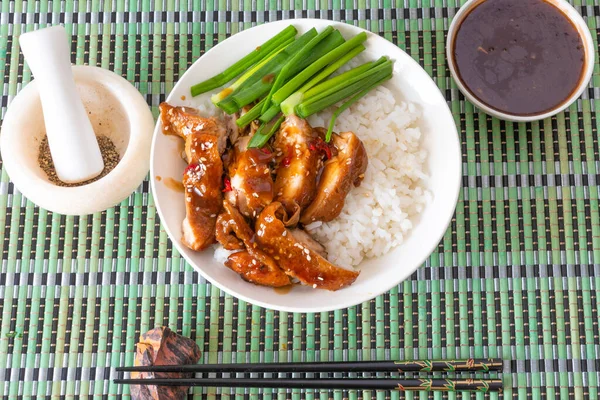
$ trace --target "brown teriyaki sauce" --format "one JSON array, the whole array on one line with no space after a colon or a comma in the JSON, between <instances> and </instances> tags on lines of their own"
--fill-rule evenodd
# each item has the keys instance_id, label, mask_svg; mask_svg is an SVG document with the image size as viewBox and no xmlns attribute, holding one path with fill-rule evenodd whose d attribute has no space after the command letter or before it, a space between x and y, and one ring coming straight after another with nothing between
<instances>
[{"instance_id":1,"label":"brown teriyaki sauce","mask_svg":"<svg viewBox=\"0 0 600 400\"><path fill-rule=\"evenodd\" d=\"M543 0L486 0L470 11L458 28L452 49L459 78L471 94L487 105L499 111L515 115L533 115L548 111L563 103L576 89L582 76L586 56L580 34L567 17L555 6Z\"/></svg>"},{"instance_id":2,"label":"brown teriyaki sauce","mask_svg":"<svg viewBox=\"0 0 600 400\"><path fill-rule=\"evenodd\" d=\"M290 293L293 287L293 285L286 285L288 286L278 287L274 288L275 293L279 294L280 295L284 295Z\"/></svg>"},{"instance_id":3,"label":"brown teriyaki sauce","mask_svg":"<svg viewBox=\"0 0 600 400\"><path fill-rule=\"evenodd\" d=\"M177 192L184 193L185 189L182 182L171 177L165 177L164 179L163 177L163 182L166 187Z\"/></svg>"}]
</instances>

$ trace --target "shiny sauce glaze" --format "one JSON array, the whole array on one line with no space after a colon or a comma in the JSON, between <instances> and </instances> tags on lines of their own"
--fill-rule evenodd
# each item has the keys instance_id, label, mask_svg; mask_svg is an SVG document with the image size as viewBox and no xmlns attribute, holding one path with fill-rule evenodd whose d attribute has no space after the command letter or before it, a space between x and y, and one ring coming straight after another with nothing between
<instances>
[{"instance_id":1,"label":"shiny sauce glaze","mask_svg":"<svg viewBox=\"0 0 600 400\"><path fill-rule=\"evenodd\" d=\"M267 203L270 203L272 199L273 185L272 180L270 177L270 171L266 166L273 160L273 155L269 152L264 151L261 149L252 148L245 151L244 155L246 163L244 171L246 175L247 192L252 193L256 193L256 197L260 198L267 197L268 199ZM266 175L270 179L264 179Z\"/></svg>"},{"instance_id":2,"label":"shiny sauce glaze","mask_svg":"<svg viewBox=\"0 0 600 400\"><path fill-rule=\"evenodd\" d=\"M532 115L546 112L565 102L576 89L581 79L586 56L580 34L567 17L555 6L543 0L486 0L474 8L464 19L458 29L452 49L459 78L470 93L487 105L499 111L516 115Z\"/></svg>"}]
</instances>

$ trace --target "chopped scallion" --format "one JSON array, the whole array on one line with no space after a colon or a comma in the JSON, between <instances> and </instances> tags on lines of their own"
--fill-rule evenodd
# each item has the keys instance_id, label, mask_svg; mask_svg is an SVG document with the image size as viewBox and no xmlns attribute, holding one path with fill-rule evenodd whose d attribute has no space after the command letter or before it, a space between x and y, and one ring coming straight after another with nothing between
<instances>
[{"instance_id":1,"label":"chopped scallion","mask_svg":"<svg viewBox=\"0 0 600 400\"><path fill-rule=\"evenodd\" d=\"M263 99L249 110L249 111L244 114L236 120L236 125L241 128L249 124L260 116L261 112L265 99Z\"/></svg>"},{"instance_id":2,"label":"chopped scallion","mask_svg":"<svg viewBox=\"0 0 600 400\"><path fill-rule=\"evenodd\" d=\"M265 57L282 43L291 38L294 38L297 33L296 28L291 24L272 38L267 41L250 53L232 65L221 73L205 81L191 87L191 95L196 96L223 85L237 76Z\"/></svg>"},{"instance_id":3,"label":"chopped scallion","mask_svg":"<svg viewBox=\"0 0 600 400\"><path fill-rule=\"evenodd\" d=\"M346 84L351 80L356 78L387 61L388 61L386 57L382 57L374 62L368 62L345 72L321 83L308 90L304 94L304 101L312 98L331 89L331 88Z\"/></svg>"},{"instance_id":4,"label":"chopped scallion","mask_svg":"<svg viewBox=\"0 0 600 400\"><path fill-rule=\"evenodd\" d=\"M358 72L358 68L357 68L327 81L320 85L318 85L306 93L305 98L301 104L308 105L332 94L336 94L345 88L355 83L359 83L364 79L383 70L392 70L392 61L387 60L382 63L375 62L368 70ZM346 74L349 75L343 79L338 79Z\"/></svg>"},{"instance_id":5,"label":"chopped scallion","mask_svg":"<svg viewBox=\"0 0 600 400\"><path fill-rule=\"evenodd\" d=\"M346 85L341 85L319 95L300 104L296 108L296 113L300 118L305 118L330 106L340 101L361 91L387 76L392 74L392 67L391 63L374 68L365 75L351 83L350 82Z\"/></svg>"},{"instance_id":6,"label":"chopped scallion","mask_svg":"<svg viewBox=\"0 0 600 400\"><path fill-rule=\"evenodd\" d=\"M279 128L285 117L282 116L272 123L262 124L249 141L248 146L250 148L260 148L264 146L272 136L276 133Z\"/></svg>"},{"instance_id":7,"label":"chopped scallion","mask_svg":"<svg viewBox=\"0 0 600 400\"><path fill-rule=\"evenodd\" d=\"M268 92L272 85L274 80L283 67L287 59L300 50L317 35L316 29L313 28L301 36L274 57L248 79L244 85L231 95L240 108L254 101Z\"/></svg>"},{"instance_id":8,"label":"chopped scallion","mask_svg":"<svg viewBox=\"0 0 600 400\"><path fill-rule=\"evenodd\" d=\"M271 105L271 98L276 91L283 86L284 82L291 76L293 68L294 68L304 59L306 59L310 52L322 41L333 32L333 26L328 26L299 50L288 59L283 66L277 76L266 98L266 102L263 106L263 113L266 112Z\"/></svg>"},{"instance_id":9,"label":"chopped scallion","mask_svg":"<svg viewBox=\"0 0 600 400\"><path fill-rule=\"evenodd\" d=\"M216 105L230 95L238 90L243 84L247 82L250 77L258 71L268 62L280 52L284 50L285 47L291 43L295 39L291 38L288 41L284 42L270 54L254 66L247 71L231 85L211 97L211 101Z\"/></svg>"},{"instance_id":10,"label":"chopped scallion","mask_svg":"<svg viewBox=\"0 0 600 400\"><path fill-rule=\"evenodd\" d=\"M330 141L336 119L349 107L373 89L391 78L393 74L390 74L368 86L345 102L334 112L331 118L326 135L326 142Z\"/></svg>"},{"instance_id":11,"label":"chopped scallion","mask_svg":"<svg viewBox=\"0 0 600 400\"><path fill-rule=\"evenodd\" d=\"M362 44L357 46L336 61L329 65L324 69L312 78L293 94L288 96L280 105L282 112L286 115L293 114L295 106L302 102L304 95L304 93L325 79L361 52L365 50L365 48ZM288 92L279 95L280 92L286 89L287 84L274 95L274 102L287 93Z\"/></svg>"},{"instance_id":12,"label":"chopped scallion","mask_svg":"<svg viewBox=\"0 0 600 400\"><path fill-rule=\"evenodd\" d=\"M319 59L295 76L278 91L273 96L273 103L278 105L288 97L293 94L295 90L308 80L314 75L329 64L335 62L356 47L362 44L367 38L366 33L362 32L335 49L334 49Z\"/></svg>"}]
</instances>

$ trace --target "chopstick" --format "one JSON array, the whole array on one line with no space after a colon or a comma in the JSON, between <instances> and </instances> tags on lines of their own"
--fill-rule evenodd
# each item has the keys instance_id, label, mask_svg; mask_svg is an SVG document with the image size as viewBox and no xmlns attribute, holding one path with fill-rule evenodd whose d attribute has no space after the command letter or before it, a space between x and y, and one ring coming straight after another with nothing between
<instances>
[{"instance_id":1,"label":"chopstick","mask_svg":"<svg viewBox=\"0 0 600 400\"><path fill-rule=\"evenodd\" d=\"M153 372L222 373L246 373L263 372L294 373L361 372L478 372L501 371L503 367L502 359L494 358L492 359L437 360L393 361L328 362L269 363L263 364L254 363L246 364L201 364L179 365L116 367L116 371L127 372Z\"/></svg>"},{"instance_id":2,"label":"chopstick","mask_svg":"<svg viewBox=\"0 0 600 400\"><path fill-rule=\"evenodd\" d=\"M286 379L268 378L264 379L210 378L183 378L169 379L158 378L154 379L115 379L115 384L175 386L224 387L282 388L331 389L386 390L411 391L464 391L479 392L502 391L502 381L498 379L489 380L479 379Z\"/></svg>"}]
</instances>

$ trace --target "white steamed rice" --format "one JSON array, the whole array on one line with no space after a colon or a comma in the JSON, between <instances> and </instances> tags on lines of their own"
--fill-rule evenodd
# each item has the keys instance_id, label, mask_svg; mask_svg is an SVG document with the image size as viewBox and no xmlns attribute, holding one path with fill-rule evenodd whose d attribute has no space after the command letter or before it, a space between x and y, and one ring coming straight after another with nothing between
<instances>
[{"instance_id":1,"label":"white steamed rice","mask_svg":"<svg viewBox=\"0 0 600 400\"><path fill-rule=\"evenodd\" d=\"M425 186L426 174L425 170L426 152L421 145L421 133L418 127L419 112L413 104L396 100L392 92L384 86L380 86L340 115L335 124L335 132L353 131L363 141L369 158L368 167L360 187L352 189L347 197L341 214L333 221L326 223L317 222L307 226L307 231L327 248L329 262L345 267L357 267L363 259L381 256L400 245L413 227L414 221L431 197ZM327 126L332 112L324 112L308 118L312 126ZM231 252L215 245L215 259L223 263ZM210 113L211 105L200 106L196 105L205 115Z\"/></svg>"}]
</instances>

